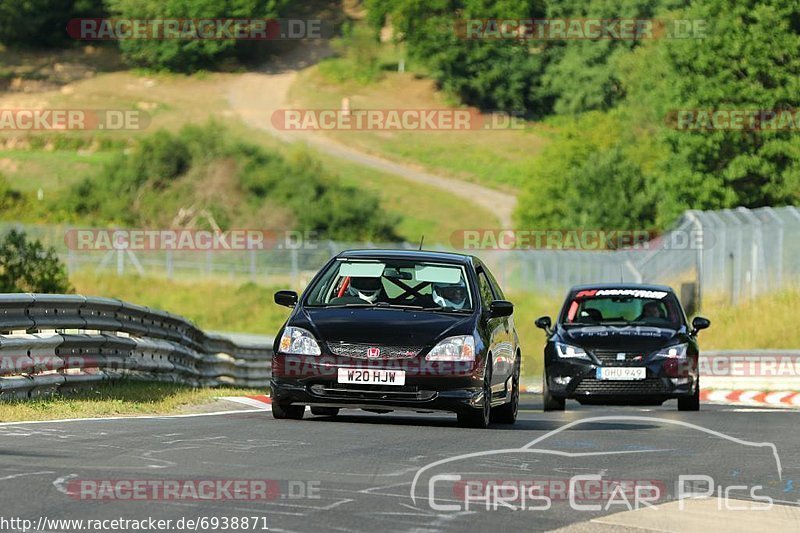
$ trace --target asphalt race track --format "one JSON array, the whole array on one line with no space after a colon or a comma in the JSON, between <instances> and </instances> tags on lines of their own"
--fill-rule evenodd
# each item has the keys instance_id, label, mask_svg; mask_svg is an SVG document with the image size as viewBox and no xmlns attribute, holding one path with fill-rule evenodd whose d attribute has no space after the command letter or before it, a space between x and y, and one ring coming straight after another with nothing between
<instances>
[{"instance_id":1,"label":"asphalt race track","mask_svg":"<svg viewBox=\"0 0 800 533\"><path fill-rule=\"evenodd\" d=\"M486 531L492 529L521 530L640 531L642 512L659 515L645 522L662 531L660 523L682 530L701 528L708 521L728 531L747 528L754 519L764 530L799 530L800 515L796 506L800 496L800 440L797 411L704 405L699 413L678 412L673 401L659 407L589 407L570 402L566 413L541 413L539 396L525 395L518 423L514 427L496 426L489 430L458 429L454 416L438 414L374 414L350 410L336 418L312 417L307 409L304 421L275 421L269 412L248 410L223 415L53 422L0 425L0 484L4 505L1 516L32 520L33 526L49 531L77 531L39 519L172 519L172 531L203 530L204 526L175 528L177 519L215 518L229 520L228 531ZM269 499L228 499L154 498L150 492L130 499L98 499L104 492L84 492L87 480L94 490L105 480L270 480ZM644 509L632 516L620 503L602 510L578 510L556 489L577 475L599 475L606 480L647 480L664 489L659 510ZM467 506L452 483L434 482L434 505L452 505L458 510L433 509L430 504L428 487L433 474L458 473L465 479L537 480L548 483L551 504L543 511L544 499L523 505L521 497L493 508L486 501ZM738 509L710 513L709 504L720 510L720 496L698 505L688 499L684 509L676 508L676 482L679 475L710 476L716 489L734 488L724 502ZM425 465L472 452L488 452L449 461L424 470L417 479L416 500L411 499L411 482ZM572 503L604 506L604 498L587 496ZM247 527L232 527L234 517L251 517ZM767 496L775 506L768 512L757 510ZM595 417L608 418L580 423L558 432L565 424ZM23 531L23 526L6 523L2 530ZM540 439L524 453L519 448Z\"/></svg>"}]
</instances>

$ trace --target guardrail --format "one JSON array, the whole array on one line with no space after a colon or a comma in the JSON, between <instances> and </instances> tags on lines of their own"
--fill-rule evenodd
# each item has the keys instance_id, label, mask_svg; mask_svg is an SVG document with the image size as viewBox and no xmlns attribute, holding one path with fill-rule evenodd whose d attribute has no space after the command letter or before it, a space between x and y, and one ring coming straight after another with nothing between
<instances>
[{"instance_id":1,"label":"guardrail","mask_svg":"<svg viewBox=\"0 0 800 533\"><path fill-rule=\"evenodd\" d=\"M272 343L238 342L218 334L207 334L180 316L114 299L54 294L0 294L0 397L26 398L122 378L182 383L194 386L211 386L230 385L246 387L268 387L271 372Z\"/></svg>"}]
</instances>

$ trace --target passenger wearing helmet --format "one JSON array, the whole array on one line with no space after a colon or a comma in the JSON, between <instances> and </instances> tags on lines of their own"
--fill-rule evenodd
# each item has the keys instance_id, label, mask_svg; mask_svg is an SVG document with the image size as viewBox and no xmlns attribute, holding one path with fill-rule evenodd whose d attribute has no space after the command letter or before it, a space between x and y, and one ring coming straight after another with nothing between
<instances>
[{"instance_id":1,"label":"passenger wearing helmet","mask_svg":"<svg viewBox=\"0 0 800 533\"><path fill-rule=\"evenodd\" d=\"M432 297L436 305L445 308L450 308L458 310L465 308L467 300L467 291L465 286L461 284L456 284L434 283L432 286Z\"/></svg>"},{"instance_id":2,"label":"passenger wearing helmet","mask_svg":"<svg viewBox=\"0 0 800 533\"><path fill-rule=\"evenodd\" d=\"M350 280L348 290L349 295L359 298L369 303L375 303L380 299L384 292L381 278L377 277L351 277Z\"/></svg>"}]
</instances>

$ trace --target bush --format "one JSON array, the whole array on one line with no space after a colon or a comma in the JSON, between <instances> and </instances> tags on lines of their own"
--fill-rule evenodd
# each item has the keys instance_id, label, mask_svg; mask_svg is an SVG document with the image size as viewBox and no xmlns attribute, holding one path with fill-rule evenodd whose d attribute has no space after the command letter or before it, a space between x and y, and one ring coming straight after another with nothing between
<instances>
[{"instance_id":1,"label":"bush","mask_svg":"<svg viewBox=\"0 0 800 533\"><path fill-rule=\"evenodd\" d=\"M12 188L6 177L2 174L0 174L0 212L5 213L13 212L19 208L24 204L25 200L22 194L18 191Z\"/></svg>"},{"instance_id":2,"label":"bush","mask_svg":"<svg viewBox=\"0 0 800 533\"><path fill-rule=\"evenodd\" d=\"M66 29L69 19L85 17L97 18L105 16L103 0L26 0L14 2L10 1L0 2L0 43L8 45L17 45L39 47L59 46L68 41Z\"/></svg>"},{"instance_id":3,"label":"bush","mask_svg":"<svg viewBox=\"0 0 800 533\"><path fill-rule=\"evenodd\" d=\"M322 75L335 82L340 83L351 81L363 84L374 82L381 78L382 70L380 59L380 45L375 35L366 26L349 24L345 26L342 38L332 40L332 46L338 56L320 61L319 70Z\"/></svg>"},{"instance_id":4,"label":"bush","mask_svg":"<svg viewBox=\"0 0 800 533\"><path fill-rule=\"evenodd\" d=\"M0 292L10 293L25 292L52 293L70 293L74 291L70 284L66 271L58 259L53 248L45 248L39 241L28 241L24 233L12 230L0 242Z\"/></svg>"},{"instance_id":5,"label":"bush","mask_svg":"<svg viewBox=\"0 0 800 533\"><path fill-rule=\"evenodd\" d=\"M375 195L343 185L338 177L326 174L319 162L302 149L290 153L288 157L232 137L217 123L211 122L203 126L188 125L175 134L161 131L140 139L128 154L121 153L95 178L80 183L54 207L53 211L71 213L74 218L94 224L118 223L130 226L160 224L170 224L181 208L192 207L209 211L220 226L235 223L281 224L281 228L314 231L323 237L346 240L398 240L393 228L397 221L385 213ZM290 212L291 219L258 220L262 212Z\"/></svg>"},{"instance_id":6,"label":"bush","mask_svg":"<svg viewBox=\"0 0 800 533\"><path fill-rule=\"evenodd\" d=\"M233 57L238 53L243 53L242 49L252 45L251 41L196 39L131 39L119 41L120 48L125 58L134 65L178 72L192 72L202 69L214 69L225 59ZM190 19L207 18L211 19L232 18L254 19L259 18L269 19L278 17L287 4L288 0L228 0L221 2L205 0L107 0L112 16L125 19L162 19L169 18Z\"/></svg>"}]
</instances>

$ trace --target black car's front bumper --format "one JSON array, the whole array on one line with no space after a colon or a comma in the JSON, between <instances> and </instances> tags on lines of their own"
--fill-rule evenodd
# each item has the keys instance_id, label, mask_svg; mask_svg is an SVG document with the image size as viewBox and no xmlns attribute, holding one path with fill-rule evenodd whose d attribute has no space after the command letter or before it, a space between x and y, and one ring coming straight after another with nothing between
<instances>
[{"instance_id":1,"label":"black car's front bumper","mask_svg":"<svg viewBox=\"0 0 800 533\"><path fill-rule=\"evenodd\" d=\"M612 380L598 379L597 370L601 365L591 361L556 361L546 366L545 377L550 394L557 398L574 399L587 402L610 403L634 401L661 401L694 395L698 384L697 372L685 370L689 365L677 371L665 366L663 361L651 362L645 365L646 371L645 379L635 380Z\"/></svg>"},{"instance_id":2,"label":"black car's front bumper","mask_svg":"<svg viewBox=\"0 0 800 533\"><path fill-rule=\"evenodd\" d=\"M482 408L484 400L482 366L471 363L456 363L444 364L424 363L419 360L395 361L390 363L338 358L319 358L277 355L273 359L273 376L271 380L272 402L313 406L381 410L443 411L458 413ZM390 368L406 372L404 386L391 385L338 384L337 373L339 368Z\"/></svg>"}]
</instances>

